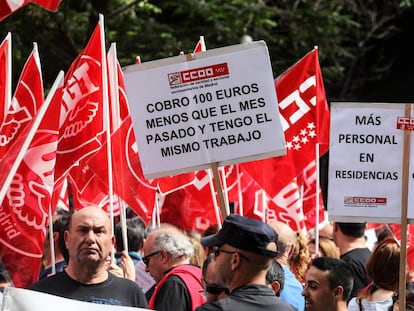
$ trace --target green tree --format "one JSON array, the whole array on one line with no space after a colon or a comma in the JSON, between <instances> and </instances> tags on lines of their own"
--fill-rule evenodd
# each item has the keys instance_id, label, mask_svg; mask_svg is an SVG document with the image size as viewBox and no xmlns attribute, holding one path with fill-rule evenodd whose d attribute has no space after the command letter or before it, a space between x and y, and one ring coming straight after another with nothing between
<instances>
[{"instance_id":1,"label":"green tree","mask_svg":"<svg viewBox=\"0 0 414 311\"><path fill-rule=\"evenodd\" d=\"M399 52L387 50L387 45L400 33L399 22L414 11L411 1L394 0L390 1L322 0L316 1L258 0L63 0L57 12L49 12L30 3L0 23L0 35L5 36L10 30L13 41L13 77L16 82L22 66L30 52L34 41L38 42L45 83L49 86L60 69L66 70L86 43L98 20L98 13L104 13L107 47L111 41L117 43L119 60L123 66L133 63L138 54L143 62L177 55L180 51L191 52L201 34L205 37L207 49L237 44L246 39L267 41L275 77L287 69L315 46L319 47L320 60L328 97L333 99L352 100L362 96L366 86L386 78Z\"/></svg>"}]
</instances>

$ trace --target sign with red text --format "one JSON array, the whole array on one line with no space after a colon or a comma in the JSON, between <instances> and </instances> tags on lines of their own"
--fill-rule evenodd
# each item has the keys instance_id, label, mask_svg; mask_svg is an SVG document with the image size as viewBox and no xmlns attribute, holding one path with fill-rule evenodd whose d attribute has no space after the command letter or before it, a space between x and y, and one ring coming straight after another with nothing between
<instances>
[{"instance_id":1,"label":"sign with red text","mask_svg":"<svg viewBox=\"0 0 414 311\"><path fill-rule=\"evenodd\" d=\"M413 126L412 118L405 116L405 104L365 103L331 103L331 137L329 157L328 214L330 220L343 221L359 221L399 223L401 214L403 176L402 167L403 152L404 148L403 143L404 130L412 130ZM412 150L414 145L414 137L411 133L410 167L408 192L408 219L414 219L414 154Z\"/></svg>"},{"instance_id":2,"label":"sign with red text","mask_svg":"<svg viewBox=\"0 0 414 311\"><path fill-rule=\"evenodd\" d=\"M266 44L262 41L210 50L205 52L179 56L130 66L124 70L126 89L138 145L138 149L144 174L148 178L152 178L209 168L211 163L217 162L220 166L282 155L286 153L284 136L279 114L274 82L270 60Z\"/></svg>"}]
</instances>

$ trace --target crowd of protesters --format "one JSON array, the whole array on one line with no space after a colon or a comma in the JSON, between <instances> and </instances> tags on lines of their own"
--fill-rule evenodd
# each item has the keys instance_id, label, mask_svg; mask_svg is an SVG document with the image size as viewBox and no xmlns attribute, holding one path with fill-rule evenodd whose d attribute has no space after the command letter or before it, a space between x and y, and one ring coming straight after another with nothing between
<instances>
[{"instance_id":1,"label":"crowd of protesters","mask_svg":"<svg viewBox=\"0 0 414 311\"><path fill-rule=\"evenodd\" d=\"M119 221L111 232L111 221L106 213L95 207L86 207L70 215L64 212L57 214L53 220L53 236L48 233L44 248L44 259L39 281L31 285L29 289L72 299L96 303L138 307L162 311L223 310L260 310L333 311L398 310L399 304L398 286L399 280L400 246L386 226L377 233L377 243L371 248L367 247L365 223L330 223L316 236L293 231L285 222L273 221L268 224L261 221L233 214L228 215L221 226L212 226L203 233L186 232L175 226L167 224L151 229L137 216L127 218L124 231ZM414 310L414 290L412 273L407 273L406 310ZM50 247L54 247L55 260L51 260Z\"/></svg>"}]
</instances>

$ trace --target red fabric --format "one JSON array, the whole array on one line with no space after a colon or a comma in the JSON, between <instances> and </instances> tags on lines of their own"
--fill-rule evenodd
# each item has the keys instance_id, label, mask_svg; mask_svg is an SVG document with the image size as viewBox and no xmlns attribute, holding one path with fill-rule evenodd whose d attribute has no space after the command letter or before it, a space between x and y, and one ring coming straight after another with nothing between
<instances>
[{"instance_id":1,"label":"red fabric","mask_svg":"<svg viewBox=\"0 0 414 311\"><path fill-rule=\"evenodd\" d=\"M217 223L216 216L211 193L209 181L209 177L207 171L202 170L195 173L195 178L194 183L186 187L173 192L165 196L162 206L160 218L162 223L170 223L186 230L195 230L201 232L205 231L209 225Z\"/></svg>"},{"instance_id":2,"label":"red fabric","mask_svg":"<svg viewBox=\"0 0 414 311\"><path fill-rule=\"evenodd\" d=\"M206 49L205 42L203 37L200 37L200 38L195 47L193 53L197 53L201 52L206 51Z\"/></svg>"},{"instance_id":3,"label":"red fabric","mask_svg":"<svg viewBox=\"0 0 414 311\"><path fill-rule=\"evenodd\" d=\"M103 52L101 47L100 26L98 23L86 47L72 64L65 78L61 114L60 134L57 154L56 171L56 176L57 182L64 178L73 165L97 151L103 145L103 89L102 82L103 78L102 71Z\"/></svg>"},{"instance_id":4,"label":"red fabric","mask_svg":"<svg viewBox=\"0 0 414 311\"><path fill-rule=\"evenodd\" d=\"M0 0L0 21L4 20L4 19L10 15L15 11L25 6L31 2L30 0L26 0L21 2L22 3L15 3L15 1L11 0Z\"/></svg>"},{"instance_id":5,"label":"red fabric","mask_svg":"<svg viewBox=\"0 0 414 311\"><path fill-rule=\"evenodd\" d=\"M281 157L277 158L273 158L240 164L241 169L255 181L256 185L252 185L254 191L249 195L255 196L243 204L244 208L244 215L248 217L258 218L266 222L273 220L278 220L289 224L292 229L296 231L304 230L305 226L300 191L292 164L287 157Z\"/></svg>"},{"instance_id":6,"label":"red fabric","mask_svg":"<svg viewBox=\"0 0 414 311\"><path fill-rule=\"evenodd\" d=\"M287 219L294 230L308 230L313 227L305 227L303 211L306 211L306 225L314 226L316 216L314 200L316 186L312 184L316 179L316 172L311 163L315 161L316 153L315 143L320 143L320 156L328 150L329 138L329 112L326 100L318 58L317 49L309 53L293 66L275 80L275 84L283 128L287 145L287 155L248 163L244 163L240 165L256 182L266 193L270 200L265 222L274 217L278 218L282 217ZM300 187L303 187L304 198L302 204ZM320 221L324 220L322 208L320 214Z\"/></svg>"},{"instance_id":7,"label":"red fabric","mask_svg":"<svg viewBox=\"0 0 414 311\"><path fill-rule=\"evenodd\" d=\"M202 283L202 276L201 269L198 267L190 265L180 265L175 267L170 271L163 276L157 285L152 295L148 305L149 309L154 309L154 306L156 299L158 293L167 279L172 275L175 275L181 278L185 284L191 298L191 304L192 302L191 310L195 310L199 306L206 302L205 298L201 294L204 289Z\"/></svg>"},{"instance_id":8,"label":"red fabric","mask_svg":"<svg viewBox=\"0 0 414 311\"><path fill-rule=\"evenodd\" d=\"M9 102L8 93L10 89L9 85L12 83L8 79L8 74L11 69L9 65L11 55L9 55L9 48L11 43L10 41L11 35L8 35L3 41L0 46L0 129L2 125L7 114Z\"/></svg>"},{"instance_id":9,"label":"red fabric","mask_svg":"<svg viewBox=\"0 0 414 311\"><path fill-rule=\"evenodd\" d=\"M298 176L298 184L301 185L302 189L303 212L305 219L305 227L309 230L316 227L316 219L317 193L319 197L319 224L323 223L326 219L326 212L324 208L324 202L320 186L317 190L316 175L317 174L316 167L316 161L312 161L304 170L302 174Z\"/></svg>"},{"instance_id":10,"label":"red fabric","mask_svg":"<svg viewBox=\"0 0 414 311\"><path fill-rule=\"evenodd\" d=\"M320 157L329 149L329 133L330 117L325 95L319 63L317 49L309 53L293 66L275 80L276 91L279 102L279 110L282 117L282 122L287 146L288 156L294 164L296 175L300 175L307 165L315 159L316 150L315 145L317 143L321 144L320 149Z\"/></svg>"},{"instance_id":11,"label":"red fabric","mask_svg":"<svg viewBox=\"0 0 414 311\"><path fill-rule=\"evenodd\" d=\"M32 2L46 9L51 11L55 11L57 10L59 6L62 1L63 0L32 0Z\"/></svg>"},{"instance_id":12,"label":"red fabric","mask_svg":"<svg viewBox=\"0 0 414 311\"><path fill-rule=\"evenodd\" d=\"M51 201L53 189L53 174L56 156L55 152L57 147L60 101L62 93L62 86L55 94L45 114L13 179L6 197L2 203L0 211L0 244L0 256L16 287L27 287L37 281L39 273L43 251L43 243L45 237L49 206L54 211ZM9 171L12 164L15 160L35 119L31 123L21 132L17 140L8 150L0 164L0 170ZM4 181L0 180L0 184L4 184Z\"/></svg>"},{"instance_id":13,"label":"red fabric","mask_svg":"<svg viewBox=\"0 0 414 311\"><path fill-rule=\"evenodd\" d=\"M141 167L137 149L136 141L128 105L123 74L120 66L114 56L114 50L111 48L108 54L108 73L116 71L116 78L109 74L109 86L111 118L111 126L112 130L111 141L111 149L113 173L113 192L124 201L148 224L151 218L156 196L156 187L153 182L149 182L144 178ZM88 159L86 167L90 169L91 178L99 179L99 181L104 187L98 191L108 194L108 172L106 163L108 163L107 146L106 141L102 147L95 155Z\"/></svg>"},{"instance_id":14,"label":"red fabric","mask_svg":"<svg viewBox=\"0 0 414 311\"><path fill-rule=\"evenodd\" d=\"M2 126L0 132L0 160L3 155L19 135L23 129L27 126L37 112L44 100L43 83L37 46L35 45L24 66L17 85L10 109Z\"/></svg>"},{"instance_id":15,"label":"red fabric","mask_svg":"<svg viewBox=\"0 0 414 311\"><path fill-rule=\"evenodd\" d=\"M26 0L19 2L20 1L6 0L0 0L0 21L1 21L12 14L12 13L21 8L32 2L48 10L52 11L56 11L58 8L62 0Z\"/></svg>"},{"instance_id":16,"label":"red fabric","mask_svg":"<svg viewBox=\"0 0 414 311\"><path fill-rule=\"evenodd\" d=\"M195 175L192 171L191 173L187 173L159 178L158 177L155 181L158 186L159 191L164 195L180 189L184 187L188 186L194 182L195 180Z\"/></svg>"},{"instance_id":17,"label":"red fabric","mask_svg":"<svg viewBox=\"0 0 414 311\"><path fill-rule=\"evenodd\" d=\"M113 176L113 186L114 192L130 206L148 224L151 218L156 196L156 186L144 178L137 151L135 136L132 127L132 122L129 116L122 124L120 128L111 136L112 148L113 171L116 172ZM103 163L107 163L106 143L88 162L88 166L98 177L107 189L107 183L108 179L107 168Z\"/></svg>"}]
</instances>

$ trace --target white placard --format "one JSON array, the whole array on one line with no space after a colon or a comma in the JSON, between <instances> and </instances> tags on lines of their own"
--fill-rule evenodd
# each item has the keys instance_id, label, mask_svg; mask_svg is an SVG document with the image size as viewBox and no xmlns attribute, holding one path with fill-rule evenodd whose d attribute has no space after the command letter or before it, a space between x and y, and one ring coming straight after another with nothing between
<instances>
[{"instance_id":1,"label":"white placard","mask_svg":"<svg viewBox=\"0 0 414 311\"><path fill-rule=\"evenodd\" d=\"M7 287L5 290L3 300L2 311L54 311L58 309L61 311L74 311L72 310L81 311L139 311L150 310L150 309L131 307L99 304L74 300L31 290L19 288Z\"/></svg>"},{"instance_id":2,"label":"white placard","mask_svg":"<svg viewBox=\"0 0 414 311\"><path fill-rule=\"evenodd\" d=\"M396 127L401 127L401 119L405 113L405 104L361 103L331 103L331 138L329 156L328 213L330 220L343 221L361 221L399 223L401 214L403 137L404 131ZM413 182L414 178L412 164L410 169L408 218L414 219ZM413 135L411 135L411 158L410 163L414 163L413 142Z\"/></svg>"},{"instance_id":3,"label":"white placard","mask_svg":"<svg viewBox=\"0 0 414 311\"><path fill-rule=\"evenodd\" d=\"M210 163L217 162L219 166L286 154L284 136L280 120L272 71L268 51L263 41L210 50L205 52L179 56L127 67L124 71L128 99L136 135L139 153L144 174L147 178L151 178L208 168Z\"/></svg>"}]
</instances>

